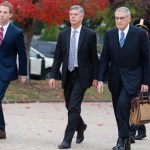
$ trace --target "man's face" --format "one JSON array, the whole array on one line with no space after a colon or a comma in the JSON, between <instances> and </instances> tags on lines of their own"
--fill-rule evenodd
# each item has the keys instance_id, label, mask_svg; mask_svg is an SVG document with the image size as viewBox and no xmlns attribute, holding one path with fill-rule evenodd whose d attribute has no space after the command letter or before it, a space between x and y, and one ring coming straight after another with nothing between
<instances>
[{"instance_id":1,"label":"man's face","mask_svg":"<svg viewBox=\"0 0 150 150\"><path fill-rule=\"evenodd\" d=\"M72 26L80 26L82 22L83 18L83 15L81 15L79 10L71 10L70 13L70 22Z\"/></svg>"},{"instance_id":2,"label":"man's face","mask_svg":"<svg viewBox=\"0 0 150 150\"><path fill-rule=\"evenodd\" d=\"M9 7L4 6L0 6L0 24L4 26L5 25L8 23L12 15L12 13L10 13Z\"/></svg>"},{"instance_id":3,"label":"man's face","mask_svg":"<svg viewBox=\"0 0 150 150\"><path fill-rule=\"evenodd\" d=\"M123 31L128 25L131 20L131 16L126 14L127 13L121 12L116 12L115 17L116 27L119 29Z\"/></svg>"}]
</instances>

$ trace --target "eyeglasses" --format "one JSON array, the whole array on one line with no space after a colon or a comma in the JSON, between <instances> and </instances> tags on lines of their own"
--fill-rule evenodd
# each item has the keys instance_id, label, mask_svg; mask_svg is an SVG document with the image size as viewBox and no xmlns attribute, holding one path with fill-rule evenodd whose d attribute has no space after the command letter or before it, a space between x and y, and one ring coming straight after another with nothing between
<instances>
[{"instance_id":1,"label":"eyeglasses","mask_svg":"<svg viewBox=\"0 0 150 150\"><path fill-rule=\"evenodd\" d=\"M129 17L127 16L123 17L115 17L115 20L117 21L121 20L119 21L124 21L126 17Z\"/></svg>"}]
</instances>

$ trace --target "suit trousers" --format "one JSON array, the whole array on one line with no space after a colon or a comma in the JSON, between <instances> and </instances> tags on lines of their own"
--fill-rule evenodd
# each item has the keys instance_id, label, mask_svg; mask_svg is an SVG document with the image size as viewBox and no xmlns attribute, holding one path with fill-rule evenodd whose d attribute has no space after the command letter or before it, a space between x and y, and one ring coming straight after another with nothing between
<instances>
[{"instance_id":1,"label":"suit trousers","mask_svg":"<svg viewBox=\"0 0 150 150\"><path fill-rule=\"evenodd\" d=\"M122 83L120 87L120 88L117 94L112 94L112 99L114 111L117 124L118 128L118 137L123 138L128 138L129 136L129 132L130 128L129 121L131 105L131 101L134 95L132 95L128 93Z\"/></svg>"},{"instance_id":2,"label":"suit trousers","mask_svg":"<svg viewBox=\"0 0 150 150\"><path fill-rule=\"evenodd\" d=\"M11 81L4 81L0 79L0 130L5 131L5 122L3 112L2 105L2 101L5 94L7 88L10 82Z\"/></svg>"},{"instance_id":3,"label":"suit trousers","mask_svg":"<svg viewBox=\"0 0 150 150\"><path fill-rule=\"evenodd\" d=\"M79 79L78 69L76 68L74 71L70 72L68 70L67 75L67 80L65 84L64 91L65 101L66 107L68 111L68 121L67 126L65 132L64 138L63 140L68 142L71 143L74 135L75 131L79 131L82 130L84 123L84 122L81 116L80 117L81 110L81 106L86 89L82 87L82 86Z\"/></svg>"}]
</instances>

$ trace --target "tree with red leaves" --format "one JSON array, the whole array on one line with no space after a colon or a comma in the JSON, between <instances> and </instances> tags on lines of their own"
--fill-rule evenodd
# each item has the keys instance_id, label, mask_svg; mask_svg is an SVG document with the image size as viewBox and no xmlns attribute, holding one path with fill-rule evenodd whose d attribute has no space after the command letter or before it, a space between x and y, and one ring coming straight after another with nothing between
<instances>
[{"instance_id":1,"label":"tree with red leaves","mask_svg":"<svg viewBox=\"0 0 150 150\"><path fill-rule=\"evenodd\" d=\"M14 7L14 12L13 21L18 21L21 26L24 32L25 41L26 49L27 49L28 61L29 63L29 54L30 46L36 21L39 20L48 24L50 27L51 23L53 23L57 25L58 25L62 24L64 20L68 20L68 11L71 5L76 4L81 5L85 10L85 17L95 17L98 11L99 12L100 10L104 10L107 4L108 4L108 0L54 0L9 0L7 1L11 2ZM4 1L5 0L0 0L0 2Z\"/></svg>"}]
</instances>

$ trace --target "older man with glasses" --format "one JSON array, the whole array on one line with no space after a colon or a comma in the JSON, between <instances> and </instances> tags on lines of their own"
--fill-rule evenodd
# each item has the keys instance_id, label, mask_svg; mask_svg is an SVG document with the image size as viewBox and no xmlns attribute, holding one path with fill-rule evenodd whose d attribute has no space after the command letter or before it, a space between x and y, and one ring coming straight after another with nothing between
<instances>
[{"instance_id":1,"label":"older man with glasses","mask_svg":"<svg viewBox=\"0 0 150 150\"><path fill-rule=\"evenodd\" d=\"M118 129L118 136L117 145L112 150L131 150L129 135L129 122L131 103L131 99L136 96L139 91L144 92L148 92L148 86L149 78L148 74L149 66L149 53L148 38L146 32L143 30L135 27L129 24L131 20L130 10L126 7L121 7L116 9L115 16L116 28L111 30L107 32L105 36L104 45L101 56L99 64L99 80L97 88L100 93L103 92L103 83L105 79L107 70L108 70L108 86L112 96L112 101Z\"/></svg>"}]
</instances>

